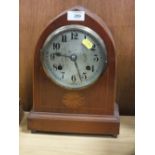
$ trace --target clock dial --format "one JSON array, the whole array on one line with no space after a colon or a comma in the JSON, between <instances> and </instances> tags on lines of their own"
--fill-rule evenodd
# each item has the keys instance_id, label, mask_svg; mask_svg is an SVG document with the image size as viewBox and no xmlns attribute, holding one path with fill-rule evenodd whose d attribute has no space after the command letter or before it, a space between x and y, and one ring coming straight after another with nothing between
<instances>
[{"instance_id":1,"label":"clock dial","mask_svg":"<svg viewBox=\"0 0 155 155\"><path fill-rule=\"evenodd\" d=\"M48 77L52 80L57 84L63 87L70 89L79 89L84 88L92 84L97 80L104 70L106 66L107 62L107 54L104 42L103 41L98 34L91 29L87 27L79 25L68 25L57 29L49 35L45 41L43 46L41 50L41 59L44 70Z\"/></svg>"}]
</instances>

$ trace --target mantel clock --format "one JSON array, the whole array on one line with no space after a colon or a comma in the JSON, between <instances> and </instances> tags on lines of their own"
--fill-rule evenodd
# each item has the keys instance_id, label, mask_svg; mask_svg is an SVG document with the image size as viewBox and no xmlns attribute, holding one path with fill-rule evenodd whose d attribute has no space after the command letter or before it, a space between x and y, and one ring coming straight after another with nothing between
<instances>
[{"instance_id":1,"label":"mantel clock","mask_svg":"<svg viewBox=\"0 0 155 155\"><path fill-rule=\"evenodd\" d=\"M97 134L108 134L116 136L119 132L119 117L118 106L115 101L116 93L116 59L114 41L110 31L105 24L99 17L87 10L81 7L75 7L64 12L51 21L47 27L46 26L38 40L35 51L34 57L33 80L33 108L28 117L28 128L34 131L53 132L74 133Z\"/></svg>"}]
</instances>

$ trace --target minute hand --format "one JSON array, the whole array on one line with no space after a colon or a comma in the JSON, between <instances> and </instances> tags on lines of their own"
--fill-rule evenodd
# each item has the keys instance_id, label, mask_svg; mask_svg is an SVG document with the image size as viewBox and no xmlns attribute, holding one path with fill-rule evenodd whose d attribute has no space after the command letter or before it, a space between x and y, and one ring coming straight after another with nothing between
<instances>
[{"instance_id":1,"label":"minute hand","mask_svg":"<svg viewBox=\"0 0 155 155\"><path fill-rule=\"evenodd\" d=\"M78 61L74 61L75 66L77 70L78 74L79 77L81 82L82 82L82 80L79 69L77 62Z\"/></svg>"}]
</instances>

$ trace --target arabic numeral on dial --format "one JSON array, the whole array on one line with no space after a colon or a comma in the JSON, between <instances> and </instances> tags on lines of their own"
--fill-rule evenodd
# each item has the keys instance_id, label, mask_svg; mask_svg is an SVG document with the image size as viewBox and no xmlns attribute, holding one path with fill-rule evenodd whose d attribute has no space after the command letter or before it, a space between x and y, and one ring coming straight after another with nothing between
<instances>
[{"instance_id":1,"label":"arabic numeral on dial","mask_svg":"<svg viewBox=\"0 0 155 155\"><path fill-rule=\"evenodd\" d=\"M92 72L94 72L94 65L92 65L91 68Z\"/></svg>"},{"instance_id":2,"label":"arabic numeral on dial","mask_svg":"<svg viewBox=\"0 0 155 155\"><path fill-rule=\"evenodd\" d=\"M59 64L60 65L54 64L53 63L53 68L56 70L54 71L61 70L63 69L63 65Z\"/></svg>"},{"instance_id":3,"label":"arabic numeral on dial","mask_svg":"<svg viewBox=\"0 0 155 155\"><path fill-rule=\"evenodd\" d=\"M83 72L82 77L85 79L87 79L87 73L85 72Z\"/></svg>"},{"instance_id":4,"label":"arabic numeral on dial","mask_svg":"<svg viewBox=\"0 0 155 155\"><path fill-rule=\"evenodd\" d=\"M91 49L93 51L97 50L96 49L96 45L94 43L93 46Z\"/></svg>"},{"instance_id":5,"label":"arabic numeral on dial","mask_svg":"<svg viewBox=\"0 0 155 155\"><path fill-rule=\"evenodd\" d=\"M60 49L60 43L53 43L53 50L57 50Z\"/></svg>"},{"instance_id":6,"label":"arabic numeral on dial","mask_svg":"<svg viewBox=\"0 0 155 155\"><path fill-rule=\"evenodd\" d=\"M55 54L53 53L51 54L50 55L50 60L54 60L55 58Z\"/></svg>"},{"instance_id":7,"label":"arabic numeral on dial","mask_svg":"<svg viewBox=\"0 0 155 155\"><path fill-rule=\"evenodd\" d=\"M53 64L53 68L54 68L56 72L58 68L56 64Z\"/></svg>"},{"instance_id":8,"label":"arabic numeral on dial","mask_svg":"<svg viewBox=\"0 0 155 155\"><path fill-rule=\"evenodd\" d=\"M86 70L94 72L94 65L91 66L87 65L86 68Z\"/></svg>"},{"instance_id":9,"label":"arabic numeral on dial","mask_svg":"<svg viewBox=\"0 0 155 155\"><path fill-rule=\"evenodd\" d=\"M61 75L61 79L64 79L64 76L65 72L61 72L62 76Z\"/></svg>"},{"instance_id":10,"label":"arabic numeral on dial","mask_svg":"<svg viewBox=\"0 0 155 155\"><path fill-rule=\"evenodd\" d=\"M76 32L71 32L71 40L75 40L78 39L78 33Z\"/></svg>"},{"instance_id":11,"label":"arabic numeral on dial","mask_svg":"<svg viewBox=\"0 0 155 155\"><path fill-rule=\"evenodd\" d=\"M95 53L93 61L94 60L96 62L100 61L99 60L98 54L97 56Z\"/></svg>"},{"instance_id":12,"label":"arabic numeral on dial","mask_svg":"<svg viewBox=\"0 0 155 155\"><path fill-rule=\"evenodd\" d=\"M62 35L62 42L67 42L67 36L66 35Z\"/></svg>"},{"instance_id":13,"label":"arabic numeral on dial","mask_svg":"<svg viewBox=\"0 0 155 155\"><path fill-rule=\"evenodd\" d=\"M74 75L72 75L71 78L72 81L75 82L76 82L76 76Z\"/></svg>"}]
</instances>

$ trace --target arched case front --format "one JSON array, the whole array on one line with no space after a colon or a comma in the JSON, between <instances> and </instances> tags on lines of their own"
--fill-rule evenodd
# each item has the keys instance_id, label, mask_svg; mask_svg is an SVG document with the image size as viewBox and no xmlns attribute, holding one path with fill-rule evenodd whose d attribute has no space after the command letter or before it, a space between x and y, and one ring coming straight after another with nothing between
<instances>
[{"instance_id":1,"label":"arched case front","mask_svg":"<svg viewBox=\"0 0 155 155\"><path fill-rule=\"evenodd\" d=\"M48 26L44 30L41 35L36 46L34 58L33 79L33 107L28 117L28 128L34 131L55 132L77 133L98 134L106 134L117 135L119 132L119 117L118 106L116 103L116 57L115 50L114 41L111 34L109 30L103 21L96 15L85 9L81 7L74 7L60 14L60 15L50 22ZM107 51L107 59L108 61L106 69L98 80L92 85L87 88L78 90L71 90L65 89L57 85L47 77L46 73L44 72L40 57L40 51L48 35L58 28L66 25L79 25L86 26L90 28L98 34L104 41ZM69 14L69 10L72 13L84 12L84 19L80 20L76 19L68 19Z\"/></svg>"}]
</instances>

